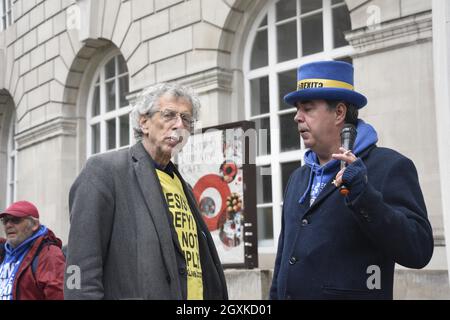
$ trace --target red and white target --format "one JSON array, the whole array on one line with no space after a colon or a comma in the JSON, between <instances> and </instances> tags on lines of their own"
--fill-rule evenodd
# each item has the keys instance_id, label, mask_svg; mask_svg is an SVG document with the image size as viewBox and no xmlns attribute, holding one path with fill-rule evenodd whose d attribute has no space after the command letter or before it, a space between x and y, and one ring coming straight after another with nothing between
<instances>
[{"instance_id":1,"label":"red and white target","mask_svg":"<svg viewBox=\"0 0 450 320\"><path fill-rule=\"evenodd\" d=\"M226 199L231 193L230 189L227 183L223 180L221 176L214 174L208 174L199 179L193 188L194 195L199 206L201 212L209 230L212 231L219 229L226 219Z\"/></svg>"}]
</instances>

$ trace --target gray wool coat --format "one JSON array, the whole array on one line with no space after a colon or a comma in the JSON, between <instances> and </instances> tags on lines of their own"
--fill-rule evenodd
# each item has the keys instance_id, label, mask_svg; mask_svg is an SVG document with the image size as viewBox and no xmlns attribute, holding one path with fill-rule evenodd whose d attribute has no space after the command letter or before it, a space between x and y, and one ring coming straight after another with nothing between
<instances>
[{"instance_id":1,"label":"gray wool coat","mask_svg":"<svg viewBox=\"0 0 450 320\"><path fill-rule=\"evenodd\" d=\"M72 186L69 195L69 201L71 225L68 244L64 291L65 299L186 299L187 286L186 265L160 184L154 168L153 161L140 142L132 147L91 157ZM181 178L187 197L197 224L200 253L203 275L204 299L227 299L227 290L223 270L210 234L198 210L192 192ZM79 289L76 283L76 273L74 265L79 267L81 279Z\"/></svg>"}]
</instances>

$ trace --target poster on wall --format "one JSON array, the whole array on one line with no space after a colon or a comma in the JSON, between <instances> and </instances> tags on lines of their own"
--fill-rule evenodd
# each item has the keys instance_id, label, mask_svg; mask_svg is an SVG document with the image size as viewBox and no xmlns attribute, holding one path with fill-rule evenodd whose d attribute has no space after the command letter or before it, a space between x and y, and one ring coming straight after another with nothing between
<instances>
[{"instance_id":1,"label":"poster on wall","mask_svg":"<svg viewBox=\"0 0 450 320\"><path fill-rule=\"evenodd\" d=\"M178 169L186 181L192 187L199 209L215 243L220 259L224 267L233 267L254 268L258 266L257 247L256 201L255 178L256 171L255 162L254 142L251 137L254 133L254 123L247 121L206 128L200 133L192 135L187 143L177 157Z\"/></svg>"}]
</instances>

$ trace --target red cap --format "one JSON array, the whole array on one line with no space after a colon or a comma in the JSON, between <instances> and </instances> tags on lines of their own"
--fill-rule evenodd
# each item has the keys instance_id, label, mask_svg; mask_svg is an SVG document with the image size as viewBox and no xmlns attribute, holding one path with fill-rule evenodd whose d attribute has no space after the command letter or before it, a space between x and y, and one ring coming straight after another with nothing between
<instances>
[{"instance_id":1,"label":"red cap","mask_svg":"<svg viewBox=\"0 0 450 320\"><path fill-rule=\"evenodd\" d=\"M6 215L9 215L17 217L25 217L30 216L35 218L39 218L39 213L36 207L31 203L27 201L18 201L12 204L0 214L0 218Z\"/></svg>"}]
</instances>

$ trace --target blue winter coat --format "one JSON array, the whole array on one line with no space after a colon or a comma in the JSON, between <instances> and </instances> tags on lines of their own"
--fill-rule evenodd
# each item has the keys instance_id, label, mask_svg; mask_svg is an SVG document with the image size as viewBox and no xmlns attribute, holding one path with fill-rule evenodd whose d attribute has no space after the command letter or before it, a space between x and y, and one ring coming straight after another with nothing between
<instances>
[{"instance_id":1,"label":"blue winter coat","mask_svg":"<svg viewBox=\"0 0 450 320\"><path fill-rule=\"evenodd\" d=\"M395 151L385 148L373 146L360 155L367 168L368 176L368 183L364 191L351 203L346 203L346 198L340 194L335 186L329 181L310 208L309 199L300 205L299 200L307 188L311 168L304 166L298 168L291 176L285 192L281 230L272 286L270 292L270 299L393 299L393 280L395 263L411 268L422 268L430 261L434 247L432 229L428 220L426 208L419 183L416 169L412 161ZM380 275L379 283L375 278Z\"/></svg>"}]
</instances>

